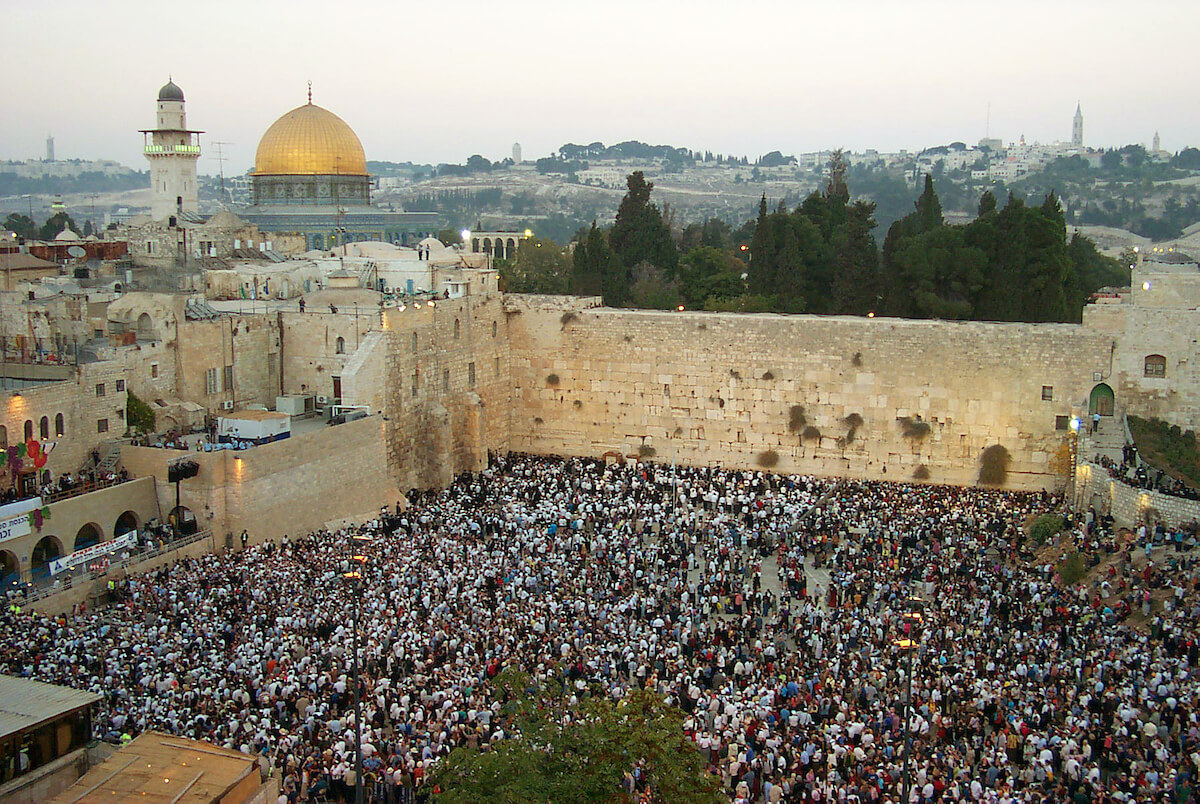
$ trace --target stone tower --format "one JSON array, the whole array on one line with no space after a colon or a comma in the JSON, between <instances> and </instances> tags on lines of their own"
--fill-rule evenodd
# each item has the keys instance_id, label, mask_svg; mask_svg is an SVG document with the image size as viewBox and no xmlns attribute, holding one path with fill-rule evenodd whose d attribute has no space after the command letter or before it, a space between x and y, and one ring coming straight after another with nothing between
<instances>
[{"instance_id":1,"label":"stone tower","mask_svg":"<svg viewBox=\"0 0 1200 804\"><path fill-rule=\"evenodd\" d=\"M1073 119L1072 136L1072 145L1076 147L1083 147L1083 116L1081 110L1081 106L1077 103L1077 108Z\"/></svg>"},{"instance_id":2,"label":"stone tower","mask_svg":"<svg viewBox=\"0 0 1200 804\"><path fill-rule=\"evenodd\" d=\"M1159 132L1156 131L1153 137L1152 144L1152 153L1158 153L1161 149L1161 141L1160 137Z\"/></svg>"},{"instance_id":3,"label":"stone tower","mask_svg":"<svg viewBox=\"0 0 1200 804\"><path fill-rule=\"evenodd\" d=\"M520 165L522 162L522 149L520 143L518 142L513 144L512 149L512 160L515 165Z\"/></svg>"},{"instance_id":4,"label":"stone tower","mask_svg":"<svg viewBox=\"0 0 1200 804\"><path fill-rule=\"evenodd\" d=\"M178 212L198 212L197 162L201 154L199 135L204 132L187 129L184 93L171 80L159 90L157 100L156 129L142 130L145 140L144 154L150 165L152 200L151 217L157 221L166 219Z\"/></svg>"}]
</instances>

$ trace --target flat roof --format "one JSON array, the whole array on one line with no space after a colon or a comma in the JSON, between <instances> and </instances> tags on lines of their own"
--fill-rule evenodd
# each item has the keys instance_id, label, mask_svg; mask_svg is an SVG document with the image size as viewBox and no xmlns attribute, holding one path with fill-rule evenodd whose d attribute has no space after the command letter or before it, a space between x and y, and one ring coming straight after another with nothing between
<instances>
[{"instance_id":1,"label":"flat roof","mask_svg":"<svg viewBox=\"0 0 1200 804\"><path fill-rule=\"evenodd\" d=\"M28 730L100 701L102 697L95 693L76 690L68 687L53 685L14 676L0 675L0 737Z\"/></svg>"},{"instance_id":2,"label":"flat roof","mask_svg":"<svg viewBox=\"0 0 1200 804\"><path fill-rule=\"evenodd\" d=\"M227 419L258 421L285 419L289 419L290 415L286 413L271 411L249 410L241 410L225 414L222 414L220 418Z\"/></svg>"},{"instance_id":3,"label":"flat roof","mask_svg":"<svg viewBox=\"0 0 1200 804\"><path fill-rule=\"evenodd\" d=\"M122 802L149 802L155 804L206 804L221 801L231 804L247 801L262 785L258 762L254 757L207 743L149 730L113 753L108 759L92 768L69 788L48 801L54 804L88 804Z\"/></svg>"}]
</instances>

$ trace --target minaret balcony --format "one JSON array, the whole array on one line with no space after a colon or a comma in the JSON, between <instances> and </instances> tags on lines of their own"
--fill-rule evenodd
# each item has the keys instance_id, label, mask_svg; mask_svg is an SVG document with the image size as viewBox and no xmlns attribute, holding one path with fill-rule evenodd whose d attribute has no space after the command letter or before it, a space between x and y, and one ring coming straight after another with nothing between
<instances>
[{"instance_id":1,"label":"minaret balcony","mask_svg":"<svg viewBox=\"0 0 1200 804\"><path fill-rule=\"evenodd\" d=\"M146 145L143 152L148 156L179 154L192 155L200 156L202 148L198 145Z\"/></svg>"}]
</instances>

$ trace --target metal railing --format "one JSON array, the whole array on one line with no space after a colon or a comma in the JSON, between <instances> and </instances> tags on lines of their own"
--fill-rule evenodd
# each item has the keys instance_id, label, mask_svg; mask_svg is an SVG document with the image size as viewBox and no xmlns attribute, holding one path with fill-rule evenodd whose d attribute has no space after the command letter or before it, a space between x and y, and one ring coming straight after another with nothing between
<instances>
[{"instance_id":1,"label":"metal railing","mask_svg":"<svg viewBox=\"0 0 1200 804\"><path fill-rule=\"evenodd\" d=\"M24 597L25 602L36 602L70 590L79 582L93 583L107 577L112 570L136 571L137 566L190 545L213 537L212 529L204 529L196 533L166 542L160 547L149 547L143 548L121 560L108 563L98 570L92 568L104 560L102 556L90 565L82 565L58 576L49 576L46 580L55 579L48 583L42 584L35 582Z\"/></svg>"},{"instance_id":2,"label":"metal railing","mask_svg":"<svg viewBox=\"0 0 1200 804\"><path fill-rule=\"evenodd\" d=\"M110 488L127 482L131 482L137 478L130 477L124 480L117 478L110 480L89 481L77 486L41 495L44 504L50 504L92 492Z\"/></svg>"}]
</instances>

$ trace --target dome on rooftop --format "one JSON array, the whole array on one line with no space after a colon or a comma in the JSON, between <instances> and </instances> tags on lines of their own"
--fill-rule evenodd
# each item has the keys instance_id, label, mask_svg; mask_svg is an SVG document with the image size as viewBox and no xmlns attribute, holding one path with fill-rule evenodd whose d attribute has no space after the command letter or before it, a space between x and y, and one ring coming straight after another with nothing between
<instances>
[{"instance_id":1,"label":"dome on rooftop","mask_svg":"<svg viewBox=\"0 0 1200 804\"><path fill-rule=\"evenodd\" d=\"M160 89L158 95L158 101L168 101L183 102L185 99L182 89L170 80Z\"/></svg>"},{"instance_id":2,"label":"dome on rooftop","mask_svg":"<svg viewBox=\"0 0 1200 804\"><path fill-rule=\"evenodd\" d=\"M254 175L327 175L364 176L368 175L364 150L355 132L337 115L310 102L286 113L271 126L261 139L256 153Z\"/></svg>"}]
</instances>

